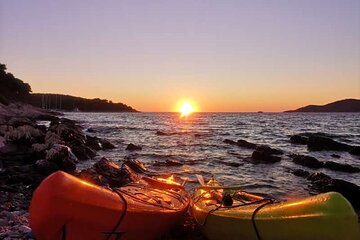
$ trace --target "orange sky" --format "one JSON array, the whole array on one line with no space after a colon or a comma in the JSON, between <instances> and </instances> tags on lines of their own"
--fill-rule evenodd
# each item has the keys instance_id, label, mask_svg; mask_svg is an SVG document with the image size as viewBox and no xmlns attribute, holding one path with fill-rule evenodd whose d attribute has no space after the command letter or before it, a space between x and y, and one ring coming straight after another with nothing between
<instances>
[{"instance_id":1,"label":"orange sky","mask_svg":"<svg viewBox=\"0 0 360 240\"><path fill-rule=\"evenodd\" d=\"M140 111L176 111L178 100L189 99L195 103L197 111L216 112L281 111L298 108L310 104L323 104L346 98L360 98L360 1L354 0L343 1L339 0L323 1L319 0L287 1L193 1L189 0L177 1L51 1L34 1L1 1L0 26L0 41L1 63L7 64L8 71L31 85L34 92L59 93L90 98L102 98L127 104Z\"/></svg>"}]
</instances>

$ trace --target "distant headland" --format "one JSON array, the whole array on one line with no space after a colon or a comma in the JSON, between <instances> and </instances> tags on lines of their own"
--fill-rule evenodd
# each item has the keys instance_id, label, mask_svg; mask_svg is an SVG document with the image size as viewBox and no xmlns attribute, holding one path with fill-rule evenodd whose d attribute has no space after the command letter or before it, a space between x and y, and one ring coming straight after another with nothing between
<instances>
[{"instance_id":1,"label":"distant headland","mask_svg":"<svg viewBox=\"0 0 360 240\"><path fill-rule=\"evenodd\" d=\"M310 105L293 110L285 111L286 112L360 112L360 100L358 99L346 99L337 101L324 105Z\"/></svg>"},{"instance_id":2,"label":"distant headland","mask_svg":"<svg viewBox=\"0 0 360 240\"><path fill-rule=\"evenodd\" d=\"M96 99L89 99L61 94L32 93L31 87L30 85L15 77L13 74L6 71L6 65L0 63L0 103L7 105L12 102L21 102L30 104L37 107L62 111L76 111L99 112L136 112L138 111L123 103L114 103L111 101L104 99L94 98Z\"/></svg>"}]
</instances>

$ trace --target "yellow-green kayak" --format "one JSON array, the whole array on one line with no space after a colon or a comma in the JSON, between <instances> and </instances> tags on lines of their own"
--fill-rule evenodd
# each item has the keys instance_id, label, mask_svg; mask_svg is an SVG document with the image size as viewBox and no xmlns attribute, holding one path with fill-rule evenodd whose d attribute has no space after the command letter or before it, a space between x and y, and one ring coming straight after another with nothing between
<instances>
[{"instance_id":1,"label":"yellow-green kayak","mask_svg":"<svg viewBox=\"0 0 360 240\"><path fill-rule=\"evenodd\" d=\"M197 189L194 194L191 205L192 214L196 221L200 226L203 232L209 240L254 239L339 239L343 240L348 239L360 240L360 233L358 223L358 218L351 205L341 194L335 192L331 192L293 201L283 202L278 202L255 195L240 191L238 187L224 187L219 185L213 178L209 183Z\"/></svg>"}]
</instances>

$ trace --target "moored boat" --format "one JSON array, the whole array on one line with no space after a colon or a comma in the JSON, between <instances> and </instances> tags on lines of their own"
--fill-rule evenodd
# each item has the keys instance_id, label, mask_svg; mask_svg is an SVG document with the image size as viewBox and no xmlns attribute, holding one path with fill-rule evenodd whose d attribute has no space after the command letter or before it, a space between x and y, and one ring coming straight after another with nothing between
<instances>
[{"instance_id":1,"label":"moored boat","mask_svg":"<svg viewBox=\"0 0 360 240\"><path fill-rule=\"evenodd\" d=\"M207 238L211 240L236 239L333 239L360 239L360 234L358 224L358 218L351 205L341 194L335 192L331 192L293 201L283 202L278 202L271 199L241 191L241 187L228 187L220 186L216 180L212 179L207 184L200 187L195 191L191 204L191 210L194 218Z\"/></svg>"},{"instance_id":2,"label":"moored boat","mask_svg":"<svg viewBox=\"0 0 360 240\"><path fill-rule=\"evenodd\" d=\"M186 191L180 185L169 184L151 179L143 178L140 182L134 183L112 190L91 184L66 173L60 171L51 175L42 182L33 194L30 210L30 225L37 240L65 240L72 240L85 239L89 240L124 239L155 239L170 230L177 222L181 220L188 207L189 201Z\"/></svg>"}]
</instances>

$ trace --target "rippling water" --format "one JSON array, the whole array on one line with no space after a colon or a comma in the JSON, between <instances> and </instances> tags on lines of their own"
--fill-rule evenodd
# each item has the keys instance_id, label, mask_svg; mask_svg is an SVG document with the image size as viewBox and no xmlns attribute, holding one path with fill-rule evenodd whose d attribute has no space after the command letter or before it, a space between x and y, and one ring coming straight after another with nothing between
<instances>
[{"instance_id":1,"label":"rippling water","mask_svg":"<svg viewBox=\"0 0 360 240\"><path fill-rule=\"evenodd\" d=\"M287 154L293 153L311 155L322 161L330 160L341 163L347 163L360 168L360 160L346 152L325 151L321 152L309 152L306 146L290 144L290 135L307 132L320 132L330 134L335 140L353 145L360 145L360 113L213 113L196 113L185 119L180 119L178 113L65 113L65 117L79 121L86 128L92 127L96 132L92 134L110 140L118 147L113 150L99 152L99 156L105 156L119 162L127 158L138 159L144 162L150 169L169 172L170 171L182 177L195 181L195 174L202 174L206 178L213 175L223 183L241 185L244 189L249 191L268 194L281 199L297 198L308 195L308 180L292 175L289 170L299 168L313 172L314 170L294 164ZM258 144L265 144L283 150L285 154L280 162L272 164L254 164L246 160L252 155L252 150L242 148L223 143L224 138L234 140L243 139ZM343 179L351 182L360 185L360 173L345 173L324 169L317 170L336 178ZM179 161L185 165L172 167L160 166L154 166L154 162L164 162L168 160L174 160ZM132 153L124 150L129 142L143 147L142 151ZM160 136L156 135L157 130L172 135L166 136ZM82 167L87 167L96 160L84 162ZM330 156L334 153L340 155L340 160ZM194 187L195 183L190 183L189 187Z\"/></svg>"}]
</instances>

